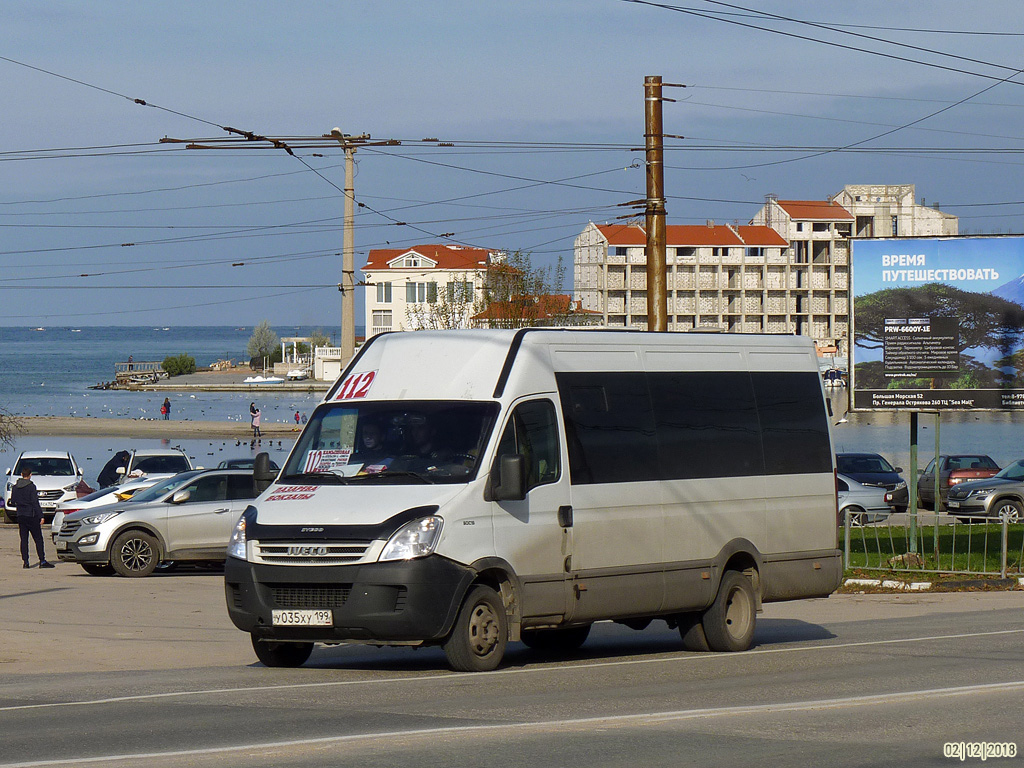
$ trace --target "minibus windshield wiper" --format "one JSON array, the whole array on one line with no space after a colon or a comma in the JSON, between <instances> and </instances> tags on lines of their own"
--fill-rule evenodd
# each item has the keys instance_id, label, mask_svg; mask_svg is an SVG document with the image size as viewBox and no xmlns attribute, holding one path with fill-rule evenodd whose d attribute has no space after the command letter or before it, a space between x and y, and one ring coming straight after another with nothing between
<instances>
[{"instance_id":1,"label":"minibus windshield wiper","mask_svg":"<svg viewBox=\"0 0 1024 768\"><path fill-rule=\"evenodd\" d=\"M286 475L281 479L284 481L304 481L321 482L333 484L348 484L348 478L329 471L324 472L303 472Z\"/></svg>"},{"instance_id":2,"label":"minibus windshield wiper","mask_svg":"<svg viewBox=\"0 0 1024 768\"><path fill-rule=\"evenodd\" d=\"M378 479L385 480L392 478L413 478L427 484L436 484L435 480L423 474L407 470L385 470L380 472L361 474L345 479L350 480L369 481Z\"/></svg>"}]
</instances>

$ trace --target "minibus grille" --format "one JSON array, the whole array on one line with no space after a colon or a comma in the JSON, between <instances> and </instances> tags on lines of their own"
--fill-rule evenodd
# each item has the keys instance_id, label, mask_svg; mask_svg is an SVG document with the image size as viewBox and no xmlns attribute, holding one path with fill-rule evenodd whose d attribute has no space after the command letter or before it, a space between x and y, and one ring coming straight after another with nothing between
<instances>
[{"instance_id":1,"label":"minibus grille","mask_svg":"<svg viewBox=\"0 0 1024 768\"><path fill-rule=\"evenodd\" d=\"M339 608L345 605L351 590L351 584L329 585L289 584L267 584L272 594L273 605L278 608L295 609L318 609Z\"/></svg>"},{"instance_id":2,"label":"minibus grille","mask_svg":"<svg viewBox=\"0 0 1024 768\"><path fill-rule=\"evenodd\" d=\"M266 564L313 565L337 565L355 563L363 560L372 542L335 542L313 543L307 542L256 542L254 548L255 562Z\"/></svg>"}]
</instances>

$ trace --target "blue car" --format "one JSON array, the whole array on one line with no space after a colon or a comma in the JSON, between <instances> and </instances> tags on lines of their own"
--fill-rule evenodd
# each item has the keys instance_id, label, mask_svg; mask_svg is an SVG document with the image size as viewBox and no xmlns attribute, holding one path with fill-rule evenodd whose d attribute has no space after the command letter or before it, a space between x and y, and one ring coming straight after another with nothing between
<instances>
[{"instance_id":1,"label":"blue car","mask_svg":"<svg viewBox=\"0 0 1024 768\"><path fill-rule=\"evenodd\" d=\"M901 513L906 511L909 497L905 480L899 474L904 470L900 467L894 467L881 455L874 453L840 453L836 456L838 472L849 477L863 485L881 488L891 493L892 499L891 503L895 512Z\"/></svg>"}]
</instances>

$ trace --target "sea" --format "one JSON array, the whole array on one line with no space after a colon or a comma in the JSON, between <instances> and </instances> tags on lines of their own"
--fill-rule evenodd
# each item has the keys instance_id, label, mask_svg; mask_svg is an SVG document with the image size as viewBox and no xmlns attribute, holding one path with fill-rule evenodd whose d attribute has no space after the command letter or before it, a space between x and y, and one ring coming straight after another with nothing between
<instances>
[{"instance_id":1,"label":"sea","mask_svg":"<svg viewBox=\"0 0 1024 768\"><path fill-rule=\"evenodd\" d=\"M0 327L0 407L15 415L159 419L164 396L171 399L174 420L239 421L239 438L235 440L134 440L99 438L17 436L14 447L0 447L0 469L9 468L20 451L41 449L70 450L84 467L90 484L112 453L124 448L182 446L198 465L213 466L225 457L248 456L265 449L280 464L292 445L290 440L265 440L258 445L249 446L249 403L256 399L264 424L277 422L294 424L295 411L308 415L323 396L315 393L260 391L255 398L251 392L137 392L89 389L114 378L116 364L132 357L134 362L163 361L168 355L191 354L200 368L226 358L245 363L249 359L246 349L253 327L201 326L162 327L158 326L57 326L41 328ZM279 337L306 336L318 328L301 326L273 327Z\"/></svg>"},{"instance_id":2,"label":"sea","mask_svg":"<svg viewBox=\"0 0 1024 768\"><path fill-rule=\"evenodd\" d=\"M114 379L114 363L126 361L130 354L135 361L161 361L169 355L186 354L195 357L198 366L207 366L220 359L249 360L245 349L253 328L229 327L82 326L39 329L0 327L0 406L19 416L94 416L112 418L160 418L159 409L165 395L171 398L174 419L239 421L239 437L234 440L133 440L97 438L18 436L14 448L0 448L0 469L10 466L21 449L69 449L84 467L90 483L112 453L123 448L175 446L184 448L198 465L211 466L228 457L247 456L266 449L280 465L291 447L292 440L264 440L260 445L250 445L248 407L253 398L250 392L132 392L88 389L95 384ZM937 422L933 414L920 414L918 436L919 466L923 467L935 452L936 431L941 453L981 453L990 455L1001 467L1024 456L1024 413L948 412ZM835 450L879 452L894 464L906 468L910 461L910 418L908 413L848 413L846 389L829 390ZM294 423L294 413L309 414L321 398L321 394L259 392L258 402L265 422ZM278 336L304 336L316 329L309 326L274 327Z\"/></svg>"}]
</instances>

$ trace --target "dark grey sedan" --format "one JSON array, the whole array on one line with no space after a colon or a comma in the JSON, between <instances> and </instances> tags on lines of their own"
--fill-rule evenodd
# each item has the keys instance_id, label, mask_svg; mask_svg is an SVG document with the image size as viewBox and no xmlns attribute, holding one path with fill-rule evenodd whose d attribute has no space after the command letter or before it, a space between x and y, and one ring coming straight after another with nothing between
<instances>
[{"instance_id":1,"label":"dark grey sedan","mask_svg":"<svg viewBox=\"0 0 1024 768\"><path fill-rule=\"evenodd\" d=\"M947 500L947 512L964 522L980 520L1015 523L1024 521L1024 459L1012 463L990 478L966 481L950 488Z\"/></svg>"}]
</instances>

